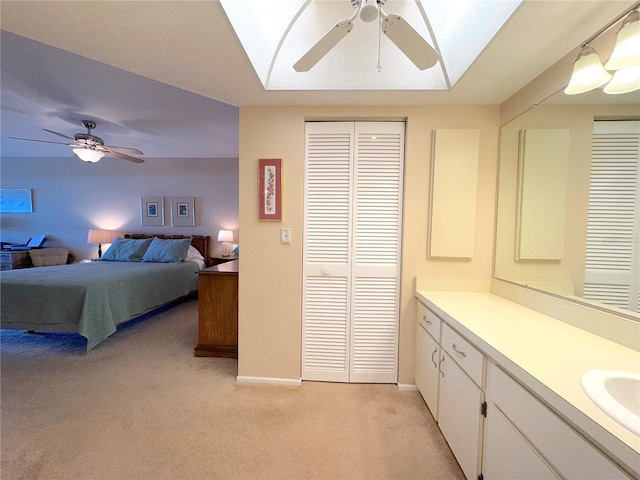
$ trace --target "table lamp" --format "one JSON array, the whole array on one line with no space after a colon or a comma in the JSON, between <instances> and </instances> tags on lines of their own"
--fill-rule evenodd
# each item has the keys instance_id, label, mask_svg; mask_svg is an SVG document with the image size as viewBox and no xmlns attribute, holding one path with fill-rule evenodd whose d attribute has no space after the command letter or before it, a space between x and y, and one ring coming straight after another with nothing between
<instances>
[{"instance_id":1,"label":"table lamp","mask_svg":"<svg viewBox=\"0 0 640 480\"><path fill-rule=\"evenodd\" d=\"M110 230L98 229L89 229L88 235L87 242L91 244L98 244L98 260L102 255L102 251L101 247L102 243L112 243L112 234Z\"/></svg>"},{"instance_id":2,"label":"table lamp","mask_svg":"<svg viewBox=\"0 0 640 480\"><path fill-rule=\"evenodd\" d=\"M222 257L229 257L228 242L233 242L233 232L229 230L220 230L217 239L219 242L223 242L222 247Z\"/></svg>"}]
</instances>

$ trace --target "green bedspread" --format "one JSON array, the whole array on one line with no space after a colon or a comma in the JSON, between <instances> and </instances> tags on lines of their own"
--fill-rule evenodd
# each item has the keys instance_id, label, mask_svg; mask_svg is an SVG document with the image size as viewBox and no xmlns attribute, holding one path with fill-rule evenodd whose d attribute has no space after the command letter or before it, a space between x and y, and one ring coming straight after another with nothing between
<instances>
[{"instance_id":1,"label":"green bedspread","mask_svg":"<svg viewBox=\"0 0 640 480\"><path fill-rule=\"evenodd\" d=\"M4 271L0 275L0 298L1 327L30 330L70 331L77 332L87 338L87 351L115 332L117 325L156 308L196 290L199 266L191 261L177 263L118 262L98 262Z\"/></svg>"}]
</instances>

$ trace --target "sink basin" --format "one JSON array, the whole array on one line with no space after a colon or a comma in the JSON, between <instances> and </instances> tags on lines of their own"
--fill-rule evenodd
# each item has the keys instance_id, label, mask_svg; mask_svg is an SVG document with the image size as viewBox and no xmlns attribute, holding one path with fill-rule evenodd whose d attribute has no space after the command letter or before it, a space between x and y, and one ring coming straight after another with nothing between
<instances>
[{"instance_id":1,"label":"sink basin","mask_svg":"<svg viewBox=\"0 0 640 480\"><path fill-rule=\"evenodd\" d=\"M591 370L584 373L581 378L581 386L589 398L605 413L621 425L636 435L640 437L640 374L611 370Z\"/></svg>"}]
</instances>

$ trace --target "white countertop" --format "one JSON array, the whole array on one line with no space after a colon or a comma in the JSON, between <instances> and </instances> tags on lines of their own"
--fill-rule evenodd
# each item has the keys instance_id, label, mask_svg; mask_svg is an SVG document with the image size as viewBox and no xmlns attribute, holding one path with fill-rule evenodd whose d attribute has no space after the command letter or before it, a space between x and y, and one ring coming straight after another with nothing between
<instances>
[{"instance_id":1,"label":"white countertop","mask_svg":"<svg viewBox=\"0 0 640 480\"><path fill-rule=\"evenodd\" d=\"M598 408L586 395L580 385L580 378L585 371L593 369L608 369L640 373L640 352L606 339L490 293L425 291L416 291L416 297L424 303L455 329L552 407L557 413L597 444L611 456L615 457L640 475L640 438L617 423Z\"/></svg>"}]
</instances>

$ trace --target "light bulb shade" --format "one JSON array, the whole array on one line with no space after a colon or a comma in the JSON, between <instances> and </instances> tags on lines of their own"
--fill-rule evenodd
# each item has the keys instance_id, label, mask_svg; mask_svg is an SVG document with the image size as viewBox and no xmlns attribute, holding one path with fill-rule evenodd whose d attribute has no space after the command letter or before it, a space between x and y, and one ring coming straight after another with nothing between
<instances>
[{"instance_id":1,"label":"light bulb shade","mask_svg":"<svg viewBox=\"0 0 640 480\"><path fill-rule=\"evenodd\" d=\"M376 19L378 15L378 5L377 0L362 0L362 6L360 12L360 18L365 22L370 22Z\"/></svg>"},{"instance_id":2,"label":"light bulb shade","mask_svg":"<svg viewBox=\"0 0 640 480\"><path fill-rule=\"evenodd\" d=\"M86 162L93 163L97 162L104 156L103 152L86 148L74 148L73 151L80 159Z\"/></svg>"},{"instance_id":3,"label":"light bulb shade","mask_svg":"<svg viewBox=\"0 0 640 480\"><path fill-rule=\"evenodd\" d=\"M233 240L233 232L228 230L220 230L218 236L217 240L221 242L232 242Z\"/></svg>"},{"instance_id":4,"label":"light bulb shade","mask_svg":"<svg viewBox=\"0 0 640 480\"><path fill-rule=\"evenodd\" d=\"M636 65L616 71L611 81L604 87L604 92L608 94L622 94L640 90L640 65Z\"/></svg>"},{"instance_id":5,"label":"light bulb shade","mask_svg":"<svg viewBox=\"0 0 640 480\"><path fill-rule=\"evenodd\" d=\"M619 70L636 65L640 65L640 14L637 10L630 13L625 20L622 27L617 34L616 44L610 58L604 67L608 70Z\"/></svg>"},{"instance_id":6,"label":"light bulb shade","mask_svg":"<svg viewBox=\"0 0 640 480\"><path fill-rule=\"evenodd\" d=\"M93 244L112 243L112 233L110 230L98 229L90 229L88 232L87 243Z\"/></svg>"},{"instance_id":7,"label":"light bulb shade","mask_svg":"<svg viewBox=\"0 0 640 480\"><path fill-rule=\"evenodd\" d=\"M574 64L573 71L570 81L564 92L568 95L580 94L597 88L605 84L611 79L612 75L604 69L598 55L593 48L589 46L584 46L578 57Z\"/></svg>"}]
</instances>

